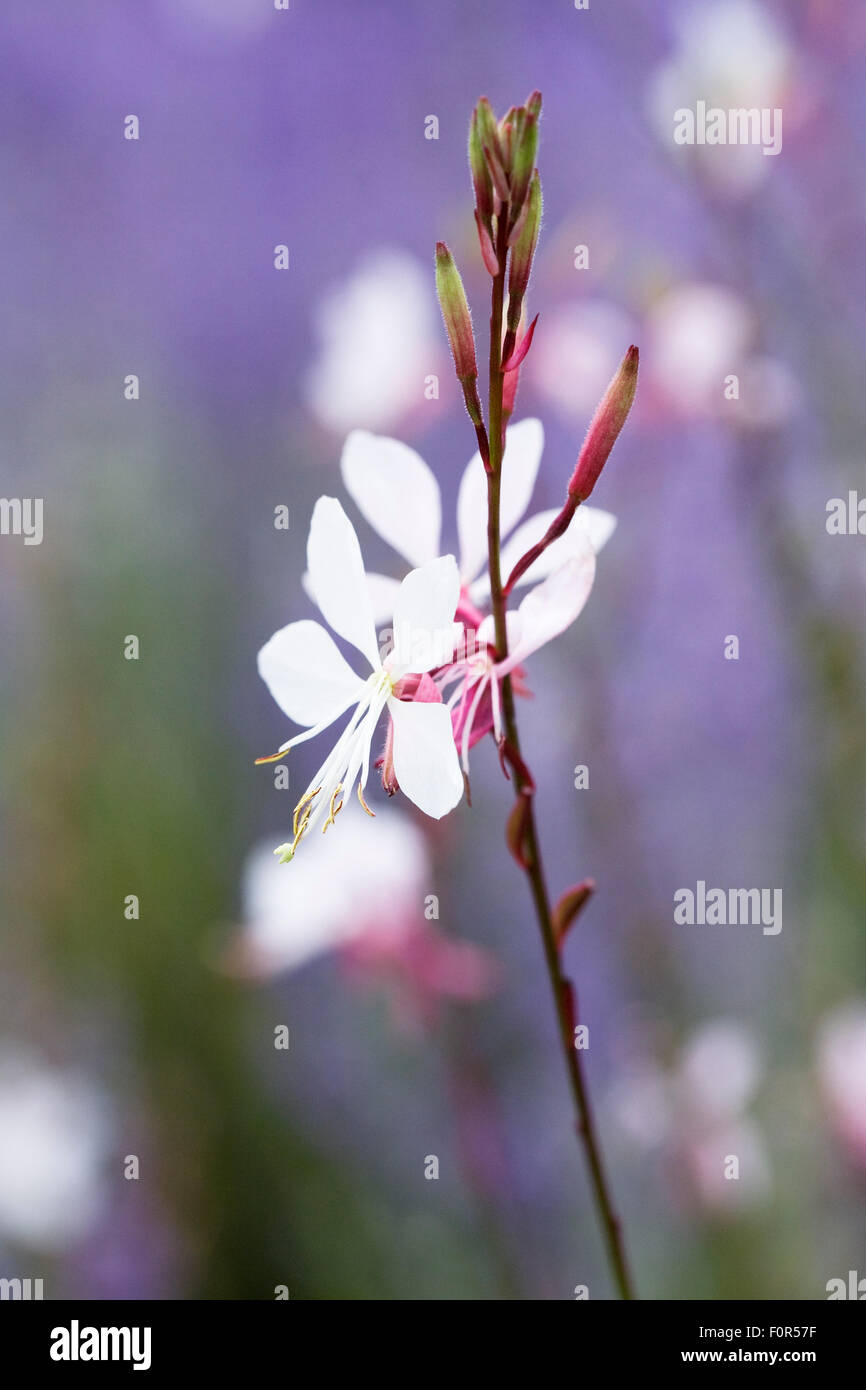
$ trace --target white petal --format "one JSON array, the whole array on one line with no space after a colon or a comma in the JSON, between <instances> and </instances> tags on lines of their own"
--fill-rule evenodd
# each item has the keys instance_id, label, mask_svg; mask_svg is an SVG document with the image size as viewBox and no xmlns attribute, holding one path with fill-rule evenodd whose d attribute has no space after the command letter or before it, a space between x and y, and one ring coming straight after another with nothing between
<instances>
[{"instance_id":1,"label":"white petal","mask_svg":"<svg viewBox=\"0 0 866 1390\"><path fill-rule=\"evenodd\" d=\"M508 428L503 464L500 506L500 528L502 536L506 536L522 517L529 503L535 483L544 443L543 428L539 420L530 418ZM460 569L464 583L469 583L478 573L487 556L487 478L480 455L476 452L465 471L459 488L457 508L458 533L460 545Z\"/></svg>"},{"instance_id":2,"label":"white petal","mask_svg":"<svg viewBox=\"0 0 866 1390\"><path fill-rule=\"evenodd\" d=\"M615 531L617 524L617 519L615 515L603 509L582 505L578 509L569 528L570 532L574 526L585 530L594 551L598 555Z\"/></svg>"},{"instance_id":3,"label":"white petal","mask_svg":"<svg viewBox=\"0 0 866 1390\"><path fill-rule=\"evenodd\" d=\"M390 663L391 674L395 676L409 672L426 672L448 661L453 651L455 642L455 612L459 597L460 579L454 556L443 556L409 573L400 586L396 599L393 618L394 648Z\"/></svg>"},{"instance_id":4,"label":"white petal","mask_svg":"<svg viewBox=\"0 0 866 1390\"><path fill-rule=\"evenodd\" d=\"M243 870L244 933L239 945L245 947L250 966L260 975L298 967L308 959L346 943L365 931L400 931L423 906L423 886L429 875L429 864L423 832L392 803L374 822L351 797L326 835L317 834L307 837L290 865L278 864L271 841L252 852Z\"/></svg>"},{"instance_id":5,"label":"white petal","mask_svg":"<svg viewBox=\"0 0 866 1390\"><path fill-rule=\"evenodd\" d=\"M478 645L487 644L495 647L496 643L495 630L495 621L493 615L489 614L483 619L476 632L476 641ZM521 628L521 624L518 612L510 609L506 614L506 631L509 651L517 644Z\"/></svg>"},{"instance_id":6,"label":"white petal","mask_svg":"<svg viewBox=\"0 0 866 1390\"><path fill-rule=\"evenodd\" d=\"M367 584L372 606L375 624L377 628L392 622L395 608L396 598L400 588L400 581L389 576L367 572Z\"/></svg>"},{"instance_id":7,"label":"white petal","mask_svg":"<svg viewBox=\"0 0 866 1390\"><path fill-rule=\"evenodd\" d=\"M505 673L564 630L576 619L586 602L593 584L596 564L595 553L584 535L582 539L583 550L581 555L575 555L545 580L534 587L524 599L517 610L520 625L517 643L510 651L508 659L497 668L501 673Z\"/></svg>"},{"instance_id":8,"label":"white petal","mask_svg":"<svg viewBox=\"0 0 866 1390\"><path fill-rule=\"evenodd\" d=\"M355 429L346 439L341 460L341 467L344 484L364 517L377 532L413 566L421 565L438 556L441 525L441 502L439 486L434 475L420 455L401 441Z\"/></svg>"},{"instance_id":9,"label":"white petal","mask_svg":"<svg viewBox=\"0 0 866 1390\"><path fill-rule=\"evenodd\" d=\"M580 505L577 510L565 534L552 543L524 573L517 582L516 588L542 580L573 555L582 553L582 534L588 538L597 555L615 531L617 521L614 515L601 509ZM501 569L503 580L507 579L516 564L529 549L540 540L560 512L556 507L536 514L519 526L501 550ZM483 600L489 594L489 575L483 574L472 587L471 595L476 601Z\"/></svg>"},{"instance_id":10,"label":"white petal","mask_svg":"<svg viewBox=\"0 0 866 1390\"><path fill-rule=\"evenodd\" d=\"M426 815L439 819L455 807L463 796L464 784L454 740L450 712L444 704L418 703L390 699L388 705L394 725L394 770L401 789Z\"/></svg>"},{"instance_id":11,"label":"white petal","mask_svg":"<svg viewBox=\"0 0 866 1390\"><path fill-rule=\"evenodd\" d=\"M351 907L351 894L357 886L349 887L340 871L342 846L334 838L315 835L297 854L291 865L280 864L274 854L272 843L260 846L245 865L243 889L246 923L245 944L252 955L259 973L268 974L281 969L295 969L313 957L343 944L364 927L363 919Z\"/></svg>"},{"instance_id":12,"label":"white petal","mask_svg":"<svg viewBox=\"0 0 866 1390\"><path fill-rule=\"evenodd\" d=\"M274 634L258 653L258 670L274 699L286 715L297 724L311 726L333 719L359 697L363 683L344 659L327 631L313 620L302 620L288 625Z\"/></svg>"},{"instance_id":13,"label":"white petal","mask_svg":"<svg viewBox=\"0 0 866 1390\"><path fill-rule=\"evenodd\" d=\"M360 650L367 657L374 670L380 665L373 615L359 543L354 529L338 500L321 496L315 505L311 522L307 548L309 581L318 607L333 630Z\"/></svg>"},{"instance_id":14,"label":"white petal","mask_svg":"<svg viewBox=\"0 0 866 1390\"><path fill-rule=\"evenodd\" d=\"M396 595L400 586L400 580L373 572L366 572L366 579L372 607L374 624L378 628L392 622ZM301 578L301 587L314 604L316 599L309 573L305 571Z\"/></svg>"}]
</instances>

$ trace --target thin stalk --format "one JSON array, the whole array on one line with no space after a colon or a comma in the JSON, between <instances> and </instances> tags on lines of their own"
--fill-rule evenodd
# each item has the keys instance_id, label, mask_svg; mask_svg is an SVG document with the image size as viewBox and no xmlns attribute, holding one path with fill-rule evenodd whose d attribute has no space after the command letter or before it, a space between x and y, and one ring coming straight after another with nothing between
<instances>
[{"instance_id":1,"label":"thin stalk","mask_svg":"<svg viewBox=\"0 0 866 1390\"><path fill-rule=\"evenodd\" d=\"M510 759L518 795L526 796L526 812L522 828L525 868L538 922L554 1003L560 1040L575 1109L577 1131L587 1159L593 1196L619 1297L630 1301L634 1296L619 1220L615 1211L601 1153L580 1052L575 1048L576 999L570 982L563 973L553 925L552 912L544 873L533 802L534 784L521 755L512 681L507 675L502 682L503 720L506 740L515 757ZM502 208L496 245L500 272L493 280L490 332L488 431L489 435L488 504L488 560L498 659L507 656L506 596L502 582L500 556L500 504L502 460L504 452L502 346L503 311L507 249L507 208Z\"/></svg>"}]
</instances>

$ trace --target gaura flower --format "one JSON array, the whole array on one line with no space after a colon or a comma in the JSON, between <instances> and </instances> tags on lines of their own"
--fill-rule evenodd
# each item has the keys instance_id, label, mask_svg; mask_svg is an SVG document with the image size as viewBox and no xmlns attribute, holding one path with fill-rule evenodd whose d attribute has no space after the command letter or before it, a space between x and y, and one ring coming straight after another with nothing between
<instances>
[{"instance_id":1,"label":"gaura flower","mask_svg":"<svg viewBox=\"0 0 866 1390\"><path fill-rule=\"evenodd\" d=\"M344 485L365 519L411 566L425 565L440 554L442 513L440 489L436 478L419 454L401 441L357 429L348 435L340 462ZM529 418L507 428L501 490L502 575L506 577L520 558L543 536L559 512L559 508L539 512L520 524L532 496L545 439L540 420ZM463 474L458 494L457 517L461 593L479 605L489 596L489 575L481 572L487 557L487 478L479 452L475 453ZM604 510L580 505L566 533L551 544L519 580L520 586L543 580L573 555L583 556L587 538L597 554L615 530L616 518ZM373 573L369 577L376 619L387 622L399 581Z\"/></svg>"},{"instance_id":2,"label":"gaura flower","mask_svg":"<svg viewBox=\"0 0 866 1390\"><path fill-rule=\"evenodd\" d=\"M498 743L502 736L500 684L506 675L520 676L523 662L541 647L565 630L579 615L591 592L596 568L595 552L586 533L578 530L573 539L575 553L526 595L517 609L507 611L508 657L497 659L493 616L484 617L476 627L474 644L467 640L459 647L454 660L433 678L445 698L445 691L456 681L456 687L445 702L452 713L455 741L460 752L463 769L468 773L468 751L479 739L491 730ZM517 693L527 693L519 685Z\"/></svg>"},{"instance_id":3,"label":"gaura flower","mask_svg":"<svg viewBox=\"0 0 866 1390\"><path fill-rule=\"evenodd\" d=\"M308 588L332 631L359 650L372 669L366 678L359 677L341 654L325 627L314 621L301 619L276 632L258 654L258 670L283 713L306 730L285 742L277 753L258 762L276 761L298 745L318 735L349 709L353 711L337 742L295 808L292 841L278 848L282 863L291 859L302 837L324 818L323 833L333 824L346 796L356 788L362 807L373 816L363 797L369 770L371 741L384 708L392 720L394 768L402 790L424 813L439 819L459 802L464 786L454 743L450 715L442 704L400 700L400 682L441 666L451 658L460 627L453 622L459 595L459 576L454 556L438 557L410 572L396 590L393 609L393 647L385 659L380 658L371 600L356 532L337 499L322 497L314 508L307 546Z\"/></svg>"},{"instance_id":4,"label":"gaura flower","mask_svg":"<svg viewBox=\"0 0 866 1390\"><path fill-rule=\"evenodd\" d=\"M472 1002L488 996L496 984L497 965L487 950L444 934L423 911L433 872L422 829L397 809L375 828L360 809L351 804L346 809L339 840L315 836L287 877L276 864L269 846L261 845L250 854L243 873L243 927L228 947L224 964L229 973L262 981L295 970L324 955L335 953L354 981L361 979L384 986L396 1020L402 1025L431 1021L442 1001Z\"/></svg>"}]
</instances>

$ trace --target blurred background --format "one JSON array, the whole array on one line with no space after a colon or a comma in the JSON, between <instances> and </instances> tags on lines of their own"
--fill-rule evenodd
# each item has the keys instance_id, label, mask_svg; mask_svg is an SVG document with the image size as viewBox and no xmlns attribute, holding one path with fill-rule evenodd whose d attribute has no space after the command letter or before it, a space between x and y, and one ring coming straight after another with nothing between
<instances>
[{"instance_id":1,"label":"blurred background","mask_svg":"<svg viewBox=\"0 0 866 1390\"><path fill-rule=\"evenodd\" d=\"M540 416L547 435L535 506L558 504L596 400L629 342L642 350L638 403L592 500L620 518L581 621L532 661L521 718L554 892L589 874L599 889L566 947L591 1039L586 1066L639 1290L644 1298L824 1298L827 1280L866 1268L866 631L866 539L827 533L827 503L863 486L865 11L860 0L560 3L296 0L283 12L266 0L84 1L5 7L2 51L2 495L44 499L44 541L0 536L0 855L0 1277L43 1277L46 1298L563 1299L612 1295L572 1123L539 943L523 881L502 842L510 797L489 742L473 751L473 804L433 827L373 786L376 845L352 822L275 882L268 850L287 837L295 798L322 759L320 741L298 750L287 789L254 761L290 735L255 670L255 653L275 628L313 612L300 586L309 513L321 492L345 501L372 569L400 570L342 493L338 462L345 432L358 425L407 440L434 468L443 490L445 548L455 545L455 489L475 442L447 362L431 277L434 241L447 239L460 263L483 338L487 292L473 227L464 142L471 105L485 92L500 112L541 87L545 221L529 303L541 316L513 417ZM674 145L673 111L696 103L783 109L783 151ZM675 926L672 895L695 884L783 889L783 930Z\"/></svg>"}]
</instances>

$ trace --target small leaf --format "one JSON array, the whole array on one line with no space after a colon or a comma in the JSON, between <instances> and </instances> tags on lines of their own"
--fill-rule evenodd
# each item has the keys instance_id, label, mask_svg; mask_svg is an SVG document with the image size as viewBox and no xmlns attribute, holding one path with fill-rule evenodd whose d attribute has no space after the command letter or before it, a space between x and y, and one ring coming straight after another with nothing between
<instances>
[{"instance_id":1,"label":"small leaf","mask_svg":"<svg viewBox=\"0 0 866 1390\"><path fill-rule=\"evenodd\" d=\"M506 827L506 842L511 853L521 868L528 869L532 866L527 856L525 838L530 804L528 796L520 793L517 798L508 819Z\"/></svg>"},{"instance_id":2,"label":"small leaf","mask_svg":"<svg viewBox=\"0 0 866 1390\"><path fill-rule=\"evenodd\" d=\"M591 879L585 879L564 892L554 906L552 916L555 940L558 949L560 949L569 930L595 889L595 882Z\"/></svg>"}]
</instances>

